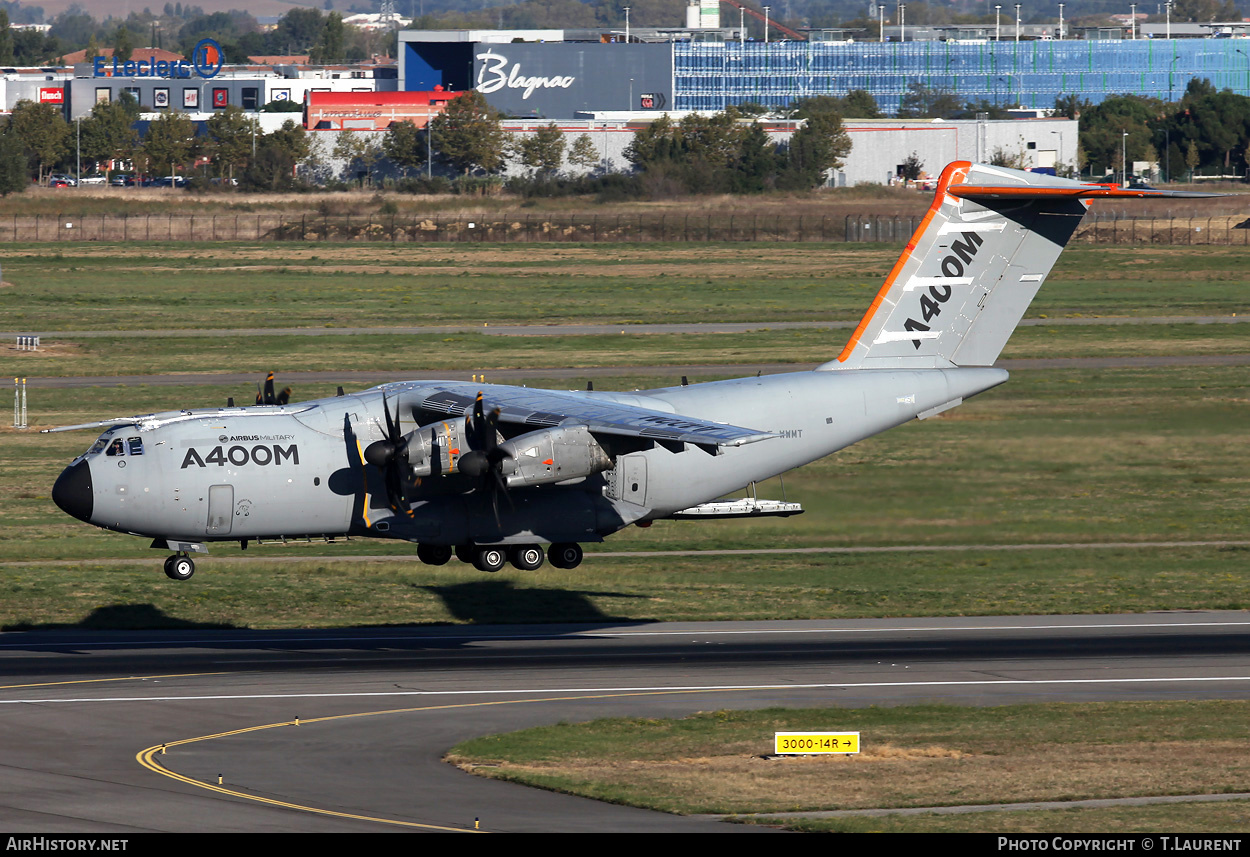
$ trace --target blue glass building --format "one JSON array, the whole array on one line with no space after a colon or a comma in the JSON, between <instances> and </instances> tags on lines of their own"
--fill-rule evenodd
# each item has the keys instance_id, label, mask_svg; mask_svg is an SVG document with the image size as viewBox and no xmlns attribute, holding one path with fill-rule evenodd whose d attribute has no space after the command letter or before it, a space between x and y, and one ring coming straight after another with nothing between
<instances>
[{"instance_id":1,"label":"blue glass building","mask_svg":"<svg viewBox=\"0 0 1250 857\"><path fill-rule=\"evenodd\" d=\"M957 93L961 100L1030 108L1051 108L1058 96L1073 94L1096 103L1111 95L1134 94L1175 101L1191 79L1209 79L1217 89L1227 88L1243 95L1250 95L1250 40L1207 38L1094 41L1077 40L965 43L933 41L897 42L673 42L673 105L676 109L715 110L751 100L772 107L786 106L798 98L820 95L842 96L850 90L863 89L871 93L884 113L897 114L901 98L913 82Z\"/></svg>"}]
</instances>

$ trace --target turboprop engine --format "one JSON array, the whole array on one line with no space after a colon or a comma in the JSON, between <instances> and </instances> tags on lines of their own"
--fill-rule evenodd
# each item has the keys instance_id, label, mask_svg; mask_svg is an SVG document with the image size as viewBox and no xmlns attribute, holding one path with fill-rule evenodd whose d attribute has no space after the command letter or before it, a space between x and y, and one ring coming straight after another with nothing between
<instances>
[{"instance_id":1,"label":"turboprop engine","mask_svg":"<svg viewBox=\"0 0 1250 857\"><path fill-rule=\"evenodd\" d=\"M498 450L506 456L499 463L500 472L508 488L549 484L587 476L610 469L614 465L611 459L586 426L548 428L519 436L498 446Z\"/></svg>"},{"instance_id":2,"label":"turboprop engine","mask_svg":"<svg viewBox=\"0 0 1250 857\"><path fill-rule=\"evenodd\" d=\"M530 432L502 443L482 442L463 420L448 420L423 426L403 437L396 446L382 442L367 456L374 463L383 465L391 461L397 448L411 478L446 475L458 472L473 478L488 477L493 470L499 487L509 488L544 485L587 476L610 469L613 465L611 458L585 426L553 427Z\"/></svg>"}]
</instances>

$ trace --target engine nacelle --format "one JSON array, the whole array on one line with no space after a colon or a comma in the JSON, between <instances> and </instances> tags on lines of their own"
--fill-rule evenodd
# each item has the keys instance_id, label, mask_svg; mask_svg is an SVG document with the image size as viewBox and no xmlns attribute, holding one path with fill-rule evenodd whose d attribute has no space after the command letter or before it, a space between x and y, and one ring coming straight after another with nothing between
<instances>
[{"instance_id":1,"label":"engine nacelle","mask_svg":"<svg viewBox=\"0 0 1250 857\"><path fill-rule=\"evenodd\" d=\"M499 449L508 456L500 462L501 472L508 487L537 486L587 476L610 469L614 463L585 425L544 429L519 436L500 445Z\"/></svg>"},{"instance_id":2,"label":"engine nacelle","mask_svg":"<svg viewBox=\"0 0 1250 857\"><path fill-rule=\"evenodd\" d=\"M407 437L409 464L414 477L449 474L455 471L457 460L470 449L463 417L450 419L422 426Z\"/></svg>"}]
</instances>

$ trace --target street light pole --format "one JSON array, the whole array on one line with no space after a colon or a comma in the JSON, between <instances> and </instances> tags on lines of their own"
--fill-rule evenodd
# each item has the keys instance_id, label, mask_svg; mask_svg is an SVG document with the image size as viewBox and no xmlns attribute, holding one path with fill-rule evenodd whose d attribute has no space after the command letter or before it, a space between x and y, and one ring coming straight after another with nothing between
<instances>
[{"instance_id":1,"label":"street light pole","mask_svg":"<svg viewBox=\"0 0 1250 857\"><path fill-rule=\"evenodd\" d=\"M1120 187L1129 187L1129 131L1123 131L1120 135Z\"/></svg>"},{"instance_id":2,"label":"street light pole","mask_svg":"<svg viewBox=\"0 0 1250 857\"><path fill-rule=\"evenodd\" d=\"M630 40L630 14L631 6L624 6L625 20L625 42L628 44Z\"/></svg>"},{"instance_id":3,"label":"street light pole","mask_svg":"<svg viewBox=\"0 0 1250 857\"><path fill-rule=\"evenodd\" d=\"M905 4L899 4L898 8L899 10L900 34L900 44L905 42Z\"/></svg>"},{"instance_id":4,"label":"street light pole","mask_svg":"<svg viewBox=\"0 0 1250 857\"><path fill-rule=\"evenodd\" d=\"M1059 13L1059 19L1058 36L1059 40L1063 40L1064 38L1063 11L1065 3L1058 3Z\"/></svg>"},{"instance_id":5,"label":"street light pole","mask_svg":"<svg viewBox=\"0 0 1250 857\"><path fill-rule=\"evenodd\" d=\"M770 6L765 5L763 8L765 13L764 24L764 43L767 44L769 40L769 24Z\"/></svg>"},{"instance_id":6,"label":"street light pole","mask_svg":"<svg viewBox=\"0 0 1250 857\"><path fill-rule=\"evenodd\" d=\"M995 5L996 13L995 42L1000 41L1001 12L1001 5Z\"/></svg>"},{"instance_id":7,"label":"street light pole","mask_svg":"<svg viewBox=\"0 0 1250 857\"><path fill-rule=\"evenodd\" d=\"M1130 4L1131 15L1130 16L1131 34L1131 38L1135 40L1137 38L1136 33L1136 12L1137 4Z\"/></svg>"},{"instance_id":8,"label":"street light pole","mask_svg":"<svg viewBox=\"0 0 1250 857\"><path fill-rule=\"evenodd\" d=\"M1018 43L1020 39L1020 26L1021 22L1020 15L1021 4L1017 3L1015 6L1016 13L1015 32L1015 41Z\"/></svg>"}]
</instances>

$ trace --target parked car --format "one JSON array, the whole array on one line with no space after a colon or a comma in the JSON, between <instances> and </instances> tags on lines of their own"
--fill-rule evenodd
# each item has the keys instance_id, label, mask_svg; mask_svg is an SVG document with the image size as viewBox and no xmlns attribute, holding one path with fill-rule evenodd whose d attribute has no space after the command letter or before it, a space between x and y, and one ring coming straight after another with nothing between
<instances>
[{"instance_id":1,"label":"parked car","mask_svg":"<svg viewBox=\"0 0 1250 857\"><path fill-rule=\"evenodd\" d=\"M110 181L111 186L122 187L133 184L134 177L133 175L117 173L113 175Z\"/></svg>"},{"instance_id":2,"label":"parked car","mask_svg":"<svg viewBox=\"0 0 1250 857\"><path fill-rule=\"evenodd\" d=\"M106 184L106 177L102 174L93 174L86 176L78 178L78 185L102 185Z\"/></svg>"},{"instance_id":3,"label":"parked car","mask_svg":"<svg viewBox=\"0 0 1250 857\"><path fill-rule=\"evenodd\" d=\"M48 177L48 184L52 187L72 187L77 185L77 181L73 177L63 174L50 174Z\"/></svg>"}]
</instances>

